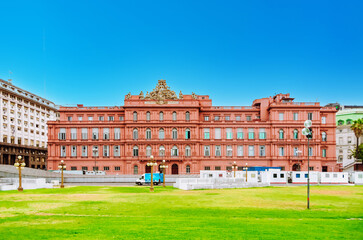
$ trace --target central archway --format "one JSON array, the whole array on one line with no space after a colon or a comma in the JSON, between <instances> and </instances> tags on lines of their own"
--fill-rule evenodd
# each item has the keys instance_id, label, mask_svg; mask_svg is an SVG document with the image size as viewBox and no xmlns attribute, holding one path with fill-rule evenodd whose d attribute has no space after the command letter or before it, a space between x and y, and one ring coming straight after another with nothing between
<instances>
[{"instance_id":1,"label":"central archway","mask_svg":"<svg viewBox=\"0 0 363 240\"><path fill-rule=\"evenodd\" d=\"M149 166L145 165L145 173L151 173L151 166Z\"/></svg>"},{"instance_id":2,"label":"central archway","mask_svg":"<svg viewBox=\"0 0 363 240\"><path fill-rule=\"evenodd\" d=\"M292 171L300 171L300 168L301 170L300 164L294 164L292 168Z\"/></svg>"}]
</instances>

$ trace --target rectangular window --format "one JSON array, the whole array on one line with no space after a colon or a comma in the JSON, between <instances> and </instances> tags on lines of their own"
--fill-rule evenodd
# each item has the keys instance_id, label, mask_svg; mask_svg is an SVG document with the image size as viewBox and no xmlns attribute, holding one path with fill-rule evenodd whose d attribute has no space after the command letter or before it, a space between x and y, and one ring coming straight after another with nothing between
<instances>
[{"instance_id":1,"label":"rectangular window","mask_svg":"<svg viewBox=\"0 0 363 240\"><path fill-rule=\"evenodd\" d=\"M266 135L265 128L260 128L259 131L259 139L266 139Z\"/></svg>"},{"instance_id":2,"label":"rectangular window","mask_svg":"<svg viewBox=\"0 0 363 240\"><path fill-rule=\"evenodd\" d=\"M88 116L88 121L93 121L93 116Z\"/></svg>"},{"instance_id":3,"label":"rectangular window","mask_svg":"<svg viewBox=\"0 0 363 240\"><path fill-rule=\"evenodd\" d=\"M120 155L120 146L119 147L118 145L113 147L114 149L114 155L115 157L119 157Z\"/></svg>"},{"instance_id":4,"label":"rectangular window","mask_svg":"<svg viewBox=\"0 0 363 240\"><path fill-rule=\"evenodd\" d=\"M71 166L71 170L74 171L78 170L77 169L77 167L75 166Z\"/></svg>"},{"instance_id":5,"label":"rectangular window","mask_svg":"<svg viewBox=\"0 0 363 240\"><path fill-rule=\"evenodd\" d=\"M82 166L82 171L88 171L88 167L86 166Z\"/></svg>"},{"instance_id":6,"label":"rectangular window","mask_svg":"<svg viewBox=\"0 0 363 240\"><path fill-rule=\"evenodd\" d=\"M254 150L254 146L249 146L248 148L249 152L248 150L248 156L255 156Z\"/></svg>"},{"instance_id":7,"label":"rectangular window","mask_svg":"<svg viewBox=\"0 0 363 240\"><path fill-rule=\"evenodd\" d=\"M221 128L215 128L215 139L221 139Z\"/></svg>"},{"instance_id":8,"label":"rectangular window","mask_svg":"<svg viewBox=\"0 0 363 240\"><path fill-rule=\"evenodd\" d=\"M204 121L209 121L209 116L204 116Z\"/></svg>"},{"instance_id":9,"label":"rectangular window","mask_svg":"<svg viewBox=\"0 0 363 240\"><path fill-rule=\"evenodd\" d=\"M322 149L322 157L326 157L326 149Z\"/></svg>"},{"instance_id":10,"label":"rectangular window","mask_svg":"<svg viewBox=\"0 0 363 240\"><path fill-rule=\"evenodd\" d=\"M120 166L115 166L114 169L116 171L120 171Z\"/></svg>"},{"instance_id":11,"label":"rectangular window","mask_svg":"<svg viewBox=\"0 0 363 240\"><path fill-rule=\"evenodd\" d=\"M66 138L66 129L64 128L60 128L60 131L58 137L59 140L65 140Z\"/></svg>"},{"instance_id":12,"label":"rectangular window","mask_svg":"<svg viewBox=\"0 0 363 240\"><path fill-rule=\"evenodd\" d=\"M93 146L92 152L92 156L94 157L98 157L99 154L98 150L98 146Z\"/></svg>"},{"instance_id":13,"label":"rectangular window","mask_svg":"<svg viewBox=\"0 0 363 240\"><path fill-rule=\"evenodd\" d=\"M75 128L71 128L71 139L73 140L77 139L77 129Z\"/></svg>"},{"instance_id":14,"label":"rectangular window","mask_svg":"<svg viewBox=\"0 0 363 240\"><path fill-rule=\"evenodd\" d=\"M284 156L284 147L279 147L279 156Z\"/></svg>"},{"instance_id":15,"label":"rectangular window","mask_svg":"<svg viewBox=\"0 0 363 240\"><path fill-rule=\"evenodd\" d=\"M249 128L248 131L248 139L254 139L254 128Z\"/></svg>"},{"instance_id":16,"label":"rectangular window","mask_svg":"<svg viewBox=\"0 0 363 240\"><path fill-rule=\"evenodd\" d=\"M114 116L108 116L108 121L114 121Z\"/></svg>"},{"instance_id":17,"label":"rectangular window","mask_svg":"<svg viewBox=\"0 0 363 240\"><path fill-rule=\"evenodd\" d=\"M104 168L104 171L109 171L109 167L107 166L102 167Z\"/></svg>"},{"instance_id":18,"label":"rectangular window","mask_svg":"<svg viewBox=\"0 0 363 240\"><path fill-rule=\"evenodd\" d=\"M109 157L109 146L108 145L104 145L103 148L103 156L105 157Z\"/></svg>"},{"instance_id":19,"label":"rectangular window","mask_svg":"<svg viewBox=\"0 0 363 240\"><path fill-rule=\"evenodd\" d=\"M237 139L243 139L244 138L243 133L243 128L237 128Z\"/></svg>"},{"instance_id":20,"label":"rectangular window","mask_svg":"<svg viewBox=\"0 0 363 240\"><path fill-rule=\"evenodd\" d=\"M78 116L78 121L82 121L83 119L83 117L82 116Z\"/></svg>"},{"instance_id":21,"label":"rectangular window","mask_svg":"<svg viewBox=\"0 0 363 240\"><path fill-rule=\"evenodd\" d=\"M228 121L230 121L230 116L225 116L225 120Z\"/></svg>"},{"instance_id":22,"label":"rectangular window","mask_svg":"<svg viewBox=\"0 0 363 240\"><path fill-rule=\"evenodd\" d=\"M83 141L84 140L88 139L88 129L86 128L82 128L81 132L82 136Z\"/></svg>"},{"instance_id":23,"label":"rectangular window","mask_svg":"<svg viewBox=\"0 0 363 240\"><path fill-rule=\"evenodd\" d=\"M249 115L247 116L246 117L246 121L251 121L252 117Z\"/></svg>"},{"instance_id":24,"label":"rectangular window","mask_svg":"<svg viewBox=\"0 0 363 240\"><path fill-rule=\"evenodd\" d=\"M241 121L241 116L236 116L236 121Z\"/></svg>"},{"instance_id":25,"label":"rectangular window","mask_svg":"<svg viewBox=\"0 0 363 240\"><path fill-rule=\"evenodd\" d=\"M266 146L263 145L259 146L259 155L262 156L266 156L265 153L265 147Z\"/></svg>"},{"instance_id":26,"label":"rectangular window","mask_svg":"<svg viewBox=\"0 0 363 240\"><path fill-rule=\"evenodd\" d=\"M60 149L61 153L61 157L66 157L66 146L61 146Z\"/></svg>"},{"instance_id":27,"label":"rectangular window","mask_svg":"<svg viewBox=\"0 0 363 240\"><path fill-rule=\"evenodd\" d=\"M99 121L104 121L104 116L99 116Z\"/></svg>"},{"instance_id":28,"label":"rectangular window","mask_svg":"<svg viewBox=\"0 0 363 240\"><path fill-rule=\"evenodd\" d=\"M204 139L210 139L210 129L208 128L204 128Z\"/></svg>"},{"instance_id":29,"label":"rectangular window","mask_svg":"<svg viewBox=\"0 0 363 240\"><path fill-rule=\"evenodd\" d=\"M88 156L87 151L87 146L82 146L82 157L87 157Z\"/></svg>"},{"instance_id":30,"label":"rectangular window","mask_svg":"<svg viewBox=\"0 0 363 240\"><path fill-rule=\"evenodd\" d=\"M215 121L219 121L220 120L220 116L215 116L214 119Z\"/></svg>"},{"instance_id":31,"label":"rectangular window","mask_svg":"<svg viewBox=\"0 0 363 240\"><path fill-rule=\"evenodd\" d=\"M280 121L284 120L284 113L279 113L279 119Z\"/></svg>"},{"instance_id":32,"label":"rectangular window","mask_svg":"<svg viewBox=\"0 0 363 240\"><path fill-rule=\"evenodd\" d=\"M313 113L308 113L308 120L313 120Z\"/></svg>"},{"instance_id":33,"label":"rectangular window","mask_svg":"<svg viewBox=\"0 0 363 240\"><path fill-rule=\"evenodd\" d=\"M71 155L72 157L76 157L77 155L77 147L75 146L71 146Z\"/></svg>"},{"instance_id":34,"label":"rectangular window","mask_svg":"<svg viewBox=\"0 0 363 240\"><path fill-rule=\"evenodd\" d=\"M120 121L124 121L124 116L120 116L119 119Z\"/></svg>"},{"instance_id":35,"label":"rectangular window","mask_svg":"<svg viewBox=\"0 0 363 240\"><path fill-rule=\"evenodd\" d=\"M114 138L115 140L119 140L120 138L120 128L114 128Z\"/></svg>"},{"instance_id":36,"label":"rectangular window","mask_svg":"<svg viewBox=\"0 0 363 240\"><path fill-rule=\"evenodd\" d=\"M206 166L205 165L204 170L210 170L210 166Z\"/></svg>"},{"instance_id":37,"label":"rectangular window","mask_svg":"<svg viewBox=\"0 0 363 240\"><path fill-rule=\"evenodd\" d=\"M92 128L92 139L94 140L98 140L98 128Z\"/></svg>"},{"instance_id":38,"label":"rectangular window","mask_svg":"<svg viewBox=\"0 0 363 240\"><path fill-rule=\"evenodd\" d=\"M72 121L72 116L68 116L68 121Z\"/></svg>"},{"instance_id":39,"label":"rectangular window","mask_svg":"<svg viewBox=\"0 0 363 240\"><path fill-rule=\"evenodd\" d=\"M204 156L210 156L210 146L204 146Z\"/></svg>"},{"instance_id":40,"label":"rectangular window","mask_svg":"<svg viewBox=\"0 0 363 240\"><path fill-rule=\"evenodd\" d=\"M233 154L232 147L231 145L227 145L226 148L226 156L228 156L232 157Z\"/></svg>"},{"instance_id":41,"label":"rectangular window","mask_svg":"<svg viewBox=\"0 0 363 240\"><path fill-rule=\"evenodd\" d=\"M313 150L310 146L309 148L309 152L308 150L309 154L309 156L313 156Z\"/></svg>"},{"instance_id":42,"label":"rectangular window","mask_svg":"<svg viewBox=\"0 0 363 240\"><path fill-rule=\"evenodd\" d=\"M243 146L237 146L237 156L243 156Z\"/></svg>"},{"instance_id":43,"label":"rectangular window","mask_svg":"<svg viewBox=\"0 0 363 240\"><path fill-rule=\"evenodd\" d=\"M215 170L221 170L221 167L219 166L215 166Z\"/></svg>"},{"instance_id":44,"label":"rectangular window","mask_svg":"<svg viewBox=\"0 0 363 240\"><path fill-rule=\"evenodd\" d=\"M226 139L233 139L233 137L232 128L226 128Z\"/></svg>"},{"instance_id":45,"label":"rectangular window","mask_svg":"<svg viewBox=\"0 0 363 240\"><path fill-rule=\"evenodd\" d=\"M221 156L221 146L220 145L216 145L215 148L215 156L219 156L217 157Z\"/></svg>"},{"instance_id":46,"label":"rectangular window","mask_svg":"<svg viewBox=\"0 0 363 240\"><path fill-rule=\"evenodd\" d=\"M103 128L103 139L105 140L109 140L110 138L109 128Z\"/></svg>"},{"instance_id":47,"label":"rectangular window","mask_svg":"<svg viewBox=\"0 0 363 240\"><path fill-rule=\"evenodd\" d=\"M326 124L326 117L324 117L326 116L322 117L322 124Z\"/></svg>"},{"instance_id":48,"label":"rectangular window","mask_svg":"<svg viewBox=\"0 0 363 240\"><path fill-rule=\"evenodd\" d=\"M296 121L298 120L298 113L293 113L293 120Z\"/></svg>"}]
</instances>

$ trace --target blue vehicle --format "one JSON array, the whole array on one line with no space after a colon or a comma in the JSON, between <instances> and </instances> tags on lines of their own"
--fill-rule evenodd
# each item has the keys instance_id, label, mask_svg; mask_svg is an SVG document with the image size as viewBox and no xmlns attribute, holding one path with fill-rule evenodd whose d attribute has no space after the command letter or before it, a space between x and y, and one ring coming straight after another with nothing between
<instances>
[{"instance_id":1,"label":"blue vehicle","mask_svg":"<svg viewBox=\"0 0 363 240\"><path fill-rule=\"evenodd\" d=\"M136 180L136 184L139 185L144 185L151 184L151 173L145 173L147 174L143 174L140 178ZM159 183L163 183L163 173L153 173L153 183L154 185L158 185Z\"/></svg>"}]
</instances>

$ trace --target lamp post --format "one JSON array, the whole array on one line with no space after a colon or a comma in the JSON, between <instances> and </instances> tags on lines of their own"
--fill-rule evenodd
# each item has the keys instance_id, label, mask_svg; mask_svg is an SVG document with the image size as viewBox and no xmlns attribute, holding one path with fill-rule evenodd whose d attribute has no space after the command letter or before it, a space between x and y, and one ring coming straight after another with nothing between
<instances>
[{"instance_id":1,"label":"lamp post","mask_svg":"<svg viewBox=\"0 0 363 240\"><path fill-rule=\"evenodd\" d=\"M312 125L312 121L310 120L306 120L304 123L305 128L302 130L302 134L306 136L308 140L308 158L307 156L308 162L308 171L307 188L307 209L310 209L310 173L309 156L310 155L309 148L309 140L312 139L312 134L313 132L311 127Z\"/></svg>"},{"instance_id":2,"label":"lamp post","mask_svg":"<svg viewBox=\"0 0 363 240\"><path fill-rule=\"evenodd\" d=\"M153 182L153 166L156 166L157 164L155 160L154 159L153 155L151 155L150 158L149 163L148 161L147 166L150 166L151 168L151 181L150 192L153 192L154 191Z\"/></svg>"},{"instance_id":3,"label":"lamp post","mask_svg":"<svg viewBox=\"0 0 363 240\"><path fill-rule=\"evenodd\" d=\"M234 161L232 165L232 168L234 172L234 178L236 178L236 174L237 166L236 162Z\"/></svg>"},{"instance_id":4,"label":"lamp post","mask_svg":"<svg viewBox=\"0 0 363 240\"><path fill-rule=\"evenodd\" d=\"M19 185L18 190L19 192L23 191L22 184L21 170L24 169L25 165L25 163L23 159L22 160L22 156L18 156L18 157L14 165L17 169L18 167L19 173Z\"/></svg>"},{"instance_id":5,"label":"lamp post","mask_svg":"<svg viewBox=\"0 0 363 240\"><path fill-rule=\"evenodd\" d=\"M96 166L97 162L96 161L97 155L96 155L98 151L94 146L93 151L93 155L95 159L95 165L93 171L94 169L94 175L96 175Z\"/></svg>"},{"instance_id":6,"label":"lamp post","mask_svg":"<svg viewBox=\"0 0 363 240\"><path fill-rule=\"evenodd\" d=\"M246 165L244 169L246 172L246 184L247 182L248 168L248 166L247 168L248 164L247 162Z\"/></svg>"},{"instance_id":7,"label":"lamp post","mask_svg":"<svg viewBox=\"0 0 363 240\"><path fill-rule=\"evenodd\" d=\"M66 165L62 159L60 163L58 166L58 167L61 171L61 183L60 188L64 188L64 181L63 170L66 169Z\"/></svg>"},{"instance_id":8,"label":"lamp post","mask_svg":"<svg viewBox=\"0 0 363 240\"><path fill-rule=\"evenodd\" d=\"M168 165L166 165L165 160L163 160L160 166L161 170L162 168L163 178L163 187L167 187L165 185L165 172L168 167Z\"/></svg>"}]
</instances>

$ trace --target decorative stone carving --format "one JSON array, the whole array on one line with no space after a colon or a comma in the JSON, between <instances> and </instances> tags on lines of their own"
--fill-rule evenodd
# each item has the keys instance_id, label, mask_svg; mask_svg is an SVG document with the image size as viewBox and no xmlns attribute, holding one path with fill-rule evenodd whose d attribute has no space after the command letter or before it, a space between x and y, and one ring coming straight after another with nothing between
<instances>
[{"instance_id":1,"label":"decorative stone carving","mask_svg":"<svg viewBox=\"0 0 363 240\"><path fill-rule=\"evenodd\" d=\"M192 93L192 97L193 99L197 99L197 97L195 93L193 91Z\"/></svg>"},{"instance_id":2,"label":"decorative stone carving","mask_svg":"<svg viewBox=\"0 0 363 240\"><path fill-rule=\"evenodd\" d=\"M170 89L167 85L166 82L166 80L158 80L158 84L155 89L151 92L150 93L150 99L155 100L156 100L158 104L164 104L167 102L164 100L177 100L178 98L175 92L171 90Z\"/></svg>"},{"instance_id":3,"label":"decorative stone carving","mask_svg":"<svg viewBox=\"0 0 363 240\"><path fill-rule=\"evenodd\" d=\"M146 100L150 100L150 95L148 91L147 91L146 95L144 99Z\"/></svg>"},{"instance_id":4,"label":"decorative stone carving","mask_svg":"<svg viewBox=\"0 0 363 240\"><path fill-rule=\"evenodd\" d=\"M129 92L125 97L125 99L130 99L131 97L131 93Z\"/></svg>"},{"instance_id":5,"label":"decorative stone carving","mask_svg":"<svg viewBox=\"0 0 363 240\"><path fill-rule=\"evenodd\" d=\"M183 99L183 95L181 91L180 91L179 95L179 99Z\"/></svg>"},{"instance_id":6,"label":"decorative stone carving","mask_svg":"<svg viewBox=\"0 0 363 240\"><path fill-rule=\"evenodd\" d=\"M144 95L142 90L139 95L139 99L143 99L142 100L144 99Z\"/></svg>"}]
</instances>

